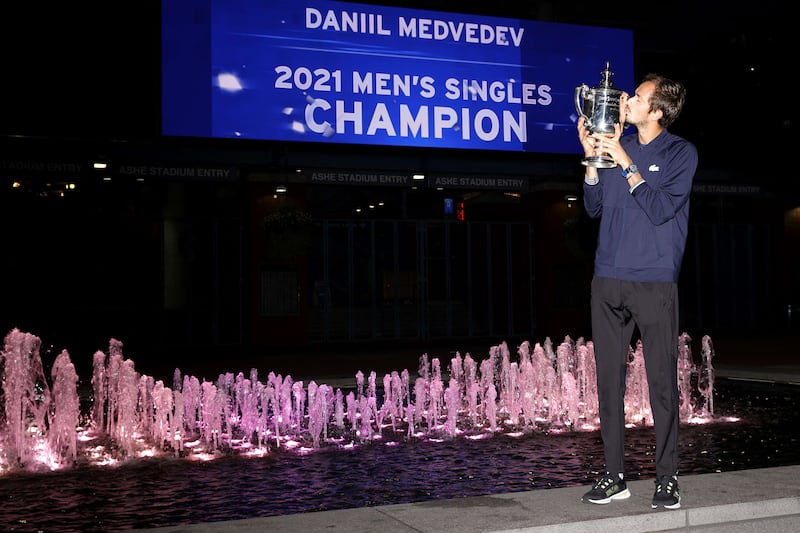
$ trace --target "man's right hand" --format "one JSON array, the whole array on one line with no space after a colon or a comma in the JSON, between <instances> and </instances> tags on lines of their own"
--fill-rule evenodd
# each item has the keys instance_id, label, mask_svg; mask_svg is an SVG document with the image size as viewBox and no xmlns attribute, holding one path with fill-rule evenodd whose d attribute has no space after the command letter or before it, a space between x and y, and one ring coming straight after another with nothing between
<instances>
[{"instance_id":1,"label":"man's right hand","mask_svg":"<svg viewBox=\"0 0 800 533\"><path fill-rule=\"evenodd\" d=\"M584 150L586 158L595 155L595 141L588 129L585 126L585 117L581 116L578 120L577 130L578 129L579 140Z\"/></svg>"}]
</instances>

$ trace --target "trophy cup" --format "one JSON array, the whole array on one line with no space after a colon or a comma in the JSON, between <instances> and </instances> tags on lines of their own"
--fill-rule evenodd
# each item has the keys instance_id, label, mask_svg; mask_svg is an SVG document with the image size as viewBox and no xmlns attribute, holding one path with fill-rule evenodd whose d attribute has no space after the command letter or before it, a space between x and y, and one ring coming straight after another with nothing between
<instances>
[{"instance_id":1,"label":"trophy cup","mask_svg":"<svg viewBox=\"0 0 800 533\"><path fill-rule=\"evenodd\" d=\"M613 87L611 79L610 63L606 61L606 67L602 74L602 79L599 85L590 89L585 83L575 88L575 105L577 112L583 116L585 120L584 125L590 133L613 134L615 130L614 126L620 122L620 101L623 91ZM612 158L606 154L598 154L593 156L585 157L582 161L582 165L598 168L612 168L617 165Z\"/></svg>"}]
</instances>

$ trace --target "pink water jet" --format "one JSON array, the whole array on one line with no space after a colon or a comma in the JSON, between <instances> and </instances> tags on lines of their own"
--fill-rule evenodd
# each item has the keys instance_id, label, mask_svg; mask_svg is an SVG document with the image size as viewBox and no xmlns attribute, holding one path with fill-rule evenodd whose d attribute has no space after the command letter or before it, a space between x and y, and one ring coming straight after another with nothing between
<instances>
[{"instance_id":1,"label":"pink water jet","mask_svg":"<svg viewBox=\"0 0 800 533\"><path fill-rule=\"evenodd\" d=\"M39 337L13 329L6 337L0 363L2 372L4 417L0 422L0 473L16 469L51 470L81 464L108 464L161 454L204 460L235 453L258 456L284 448L306 453L330 446L344 448L387 440L393 443L406 439L484 438L499 433L594 431L598 426L593 343L567 338L555 348L549 338L542 344L521 343L514 357L505 342L490 348L487 357L479 362L469 354L455 354L444 372L439 359L423 354L414 381L407 369L384 375L379 388L376 372L356 374L354 387L344 390L310 380L308 384L271 372L263 382L254 368L249 375L224 373L213 382L174 372L172 386L136 371L134 362L123 355L123 343L112 338L107 353L95 351L88 408L81 410L77 376L66 349L54 360L50 381L44 374ZM701 365L694 365L690 337L685 333L677 340L681 422L698 423L713 420L713 347L709 337L703 337ZM629 426L652 424L641 342L630 349L625 406Z\"/></svg>"}]
</instances>

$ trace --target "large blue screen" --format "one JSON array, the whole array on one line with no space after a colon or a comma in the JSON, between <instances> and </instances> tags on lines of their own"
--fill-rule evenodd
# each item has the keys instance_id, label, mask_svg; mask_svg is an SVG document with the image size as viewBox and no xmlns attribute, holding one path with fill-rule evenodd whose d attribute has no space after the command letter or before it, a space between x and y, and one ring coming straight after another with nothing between
<instances>
[{"instance_id":1,"label":"large blue screen","mask_svg":"<svg viewBox=\"0 0 800 533\"><path fill-rule=\"evenodd\" d=\"M628 30L438 12L330 1L201 0L171 0L163 2L162 39L162 135L173 136L529 152L575 153L578 149L575 132L575 88L582 84L596 86L608 61L617 87L633 91L633 34Z\"/></svg>"}]
</instances>

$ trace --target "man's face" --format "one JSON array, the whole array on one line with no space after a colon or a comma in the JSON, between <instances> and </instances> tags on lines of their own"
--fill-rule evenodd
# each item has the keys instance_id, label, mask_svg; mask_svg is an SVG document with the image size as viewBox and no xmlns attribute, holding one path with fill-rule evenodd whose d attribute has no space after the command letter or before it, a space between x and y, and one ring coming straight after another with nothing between
<instances>
[{"instance_id":1,"label":"man's face","mask_svg":"<svg viewBox=\"0 0 800 533\"><path fill-rule=\"evenodd\" d=\"M634 95L628 98L627 104L627 111L626 122L633 124L639 124L648 120L648 116L650 112L650 98L655 89L655 82L647 81L639 85L636 90Z\"/></svg>"}]
</instances>

